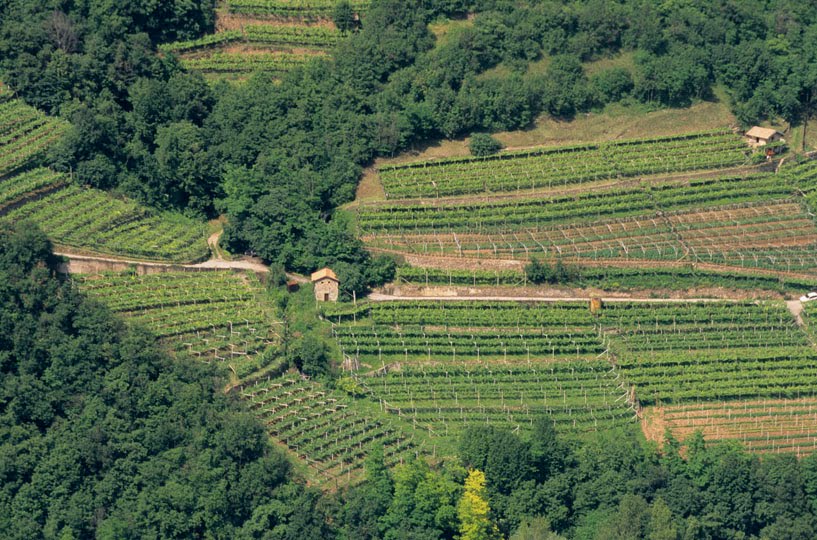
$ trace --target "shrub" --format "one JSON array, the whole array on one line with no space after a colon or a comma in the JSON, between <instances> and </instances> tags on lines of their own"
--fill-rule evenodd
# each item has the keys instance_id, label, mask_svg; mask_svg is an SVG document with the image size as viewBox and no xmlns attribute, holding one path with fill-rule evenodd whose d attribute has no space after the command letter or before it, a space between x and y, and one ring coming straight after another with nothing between
<instances>
[{"instance_id":1,"label":"shrub","mask_svg":"<svg viewBox=\"0 0 817 540\"><path fill-rule=\"evenodd\" d=\"M469 144L469 149L472 155L480 157L491 155L497 153L502 147L501 143L490 135L482 133L472 134Z\"/></svg>"}]
</instances>

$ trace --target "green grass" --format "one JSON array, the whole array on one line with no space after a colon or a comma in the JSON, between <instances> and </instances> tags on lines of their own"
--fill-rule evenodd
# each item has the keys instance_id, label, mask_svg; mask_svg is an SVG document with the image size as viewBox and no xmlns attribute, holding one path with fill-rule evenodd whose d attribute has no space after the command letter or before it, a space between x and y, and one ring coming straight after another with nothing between
<instances>
[{"instance_id":1,"label":"green grass","mask_svg":"<svg viewBox=\"0 0 817 540\"><path fill-rule=\"evenodd\" d=\"M621 52L609 57L594 60L586 62L583 65L586 74L589 78L602 71L614 68L623 68L627 70L632 74L635 70L634 56L634 52Z\"/></svg>"}]
</instances>

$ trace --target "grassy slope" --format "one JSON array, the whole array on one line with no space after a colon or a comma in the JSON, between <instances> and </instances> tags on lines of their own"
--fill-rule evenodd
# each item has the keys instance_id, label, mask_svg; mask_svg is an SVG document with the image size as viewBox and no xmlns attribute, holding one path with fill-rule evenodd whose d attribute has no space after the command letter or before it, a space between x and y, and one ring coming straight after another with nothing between
<instances>
[{"instance_id":1,"label":"grassy slope","mask_svg":"<svg viewBox=\"0 0 817 540\"><path fill-rule=\"evenodd\" d=\"M569 122L558 120L543 114L529 129L494 134L509 150L535 146L549 146L598 141L640 138L703 131L726 127L735 124L736 120L730 111L725 93L719 88L716 92L717 100L696 103L687 108L679 108L654 110L642 105L627 106L615 104L607 107L602 112L581 114ZM392 158L379 158L375 166L437 158L469 155L468 138L451 140L439 140ZM375 170L370 168L365 173L358 189L357 201L384 199L383 190Z\"/></svg>"}]
</instances>

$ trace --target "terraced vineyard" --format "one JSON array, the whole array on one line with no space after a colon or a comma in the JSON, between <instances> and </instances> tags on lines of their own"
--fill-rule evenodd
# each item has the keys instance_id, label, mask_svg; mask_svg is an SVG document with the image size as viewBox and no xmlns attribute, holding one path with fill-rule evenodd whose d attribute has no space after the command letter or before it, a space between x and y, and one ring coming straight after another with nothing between
<instances>
[{"instance_id":1,"label":"terraced vineyard","mask_svg":"<svg viewBox=\"0 0 817 540\"><path fill-rule=\"evenodd\" d=\"M733 303L723 303L650 305L618 303L606 306L599 321L607 337L607 344L622 374L636 389L638 399L642 405L667 404L701 401L741 400L763 398L787 399L811 396L817 383L817 352L783 303Z\"/></svg>"},{"instance_id":2,"label":"terraced vineyard","mask_svg":"<svg viewBox=\"0 0 817 540\"><path fill-rule=\"evenodd\" d=\"M182 54L195 52L223 46L230 44L242 44L256 46L279 47L295 47L325 50L332 48L339 41L341 36L339 32L325 26L302 26L279 24L258 23L248 25L239 30L230 30L208 35L196 40L165 44L160 46L161 52Z\"/></svg>"},{"instance_id":3,"label":"terraced vineyard","mask_svg":"<svg viewBox=\"0 0 817 540\"><path fill-rule=\"evenodd\" d=\"M272 360L272 355L279 340L280 326L271 310L256 299L261 287L254 275L211 271L205 272L166 273L142 276L128 275L103 275L76 277L82 290L132 321L149 329L176 352L184 352L204 361L222 364L240 377L246 376L262 367Z\"/></svg>"},{"instance_id":4,"label":"terraced vineyard","mask_svg":"<svg viewBox=\"0 0 817 540\"><path fill-rule=\"evenodd\" d=\"M314 56L313 54L258 51L227 52L214 52L206 56L185 58L181 61L187 69L209 73L218 73L249 74L255 72L261 72L275 74L282 74L302 65Z\"/></svg>"},{"instance_id":5,"label":"terraced vineyard","mask_svg":"<svg viewBox=\"0 0 817 540\"><path fill-rule=\"evenodd\" d=\"M513 302L390 302L386 304L370 304L364 312L356 314L361 320L336 324L334 333L344 353L357 359L365 366L378 368L392 362L411 363L423 362L474 361L497 359L505 361L526 362L532 360L585 359L594 357L604 351L593 321L584 304L562 304L555 306L533 303L521 305ZM327 317L332 321L332 314L328 312Z\"/></svg>"},{"instance_id":6,"label":"terraced vineyard","mask_svg":"<svg viewBox=\"0 0 817 540\"><path fill-rule=\"evenodd\" d=\"M651 436L660 441L666 426L683 439L696 427L703 427L708 439L739 439L757 451L812 451L817 430L817 394L817 350L782 302L610 302L595 316L585 303L453 301L399 301L325 308L325 318L334 323L334 331L345 356L360 368L356 376L372 398L431 439L453 437L468 423L484 423L525 430L538 418L549 417L560 432L573 435L624 425L643 415ZM743 414L730 426L719 411L733 402L740 404ZM777 406L779 414L768 413Z\"/></svg>"},{"instance_id":7,"label":"terraced vineyard","mask_svg":"<svg viewBox=\"0 0 817 540\"><path fill-rule=\"evenodd\" d=\"M782 175L790 184L794 186L803 197L811 209L817 208L817 167L813 160L807 160L799 163L795 161L783 162L781 169Z\"/></svg>"},{"instance_id":8,"label":"terraced vineyard","mask_svg":"<svg viewBox=\"0 0 817 540\"><path fill-rule=\"evenodd\" d=\"M799 294L813 286L813 280L806 276L800 278L782 277L746 272L724 271L704 271L697 269L693 263L662 268L615 267L607 265L572 267L568 269L576 286L591 286L607 290L624 289L651 290L671 287L683 289L724 286L735 289L772 291ZM526 277L523 270L500 270L476 269L468 270L442 269L404 266L397 269L394 283L418 287L438 286L499 287L505 288L522 286L535 287Z\"/></svg>"},{"instance_id":9,"label":"terraced vineyard","mask_svg":"<svg viewBox=\"0 0 817 540\"><path fill-rule=\"evenodd\" d=\"M19 202L28 197L34 197L38 194L45 193L59 188L63 186L65 182L65 176L44 168L38 168L0 181L0 212L11 205Z\"/></svg>"},{"instance_id":10,"label":"terraced vineyard","mask_svg":"<svg viewBox=\"0 0 817 540\"><path fill-rule=\"evenodd\" d=\"M42 168L30 169L51 144L68 128L64 122L48 118L16 99L0 103L0 222L11 223L27 220L35 222L56 244L75 250L145 259L178 262L193 262L206 259L210 254L206 241L206 226L177 214L158 214L127 200L117 199L102 191L72 185L68 176Z\"/></svg>"},{"instance_id":11,"label":"terraced vineyard","mask_svg":"<svg viewBox=\"0 0 817 540\"><path fill-rule=\"evenodd\" d=\"M817 229L807 207L786 175L752 174L600 189L576 194L556 194L530 198L430 204L384 204L365 206L358 210L358 222L361 238L373 248L431 256L526 260L534 256L588 264L599 261L614 264L618 261L689 261L747 269L761 269L784 272L813 272L817 267ZM817 162L804 166L817 171Z\"/></svg>"},{"instance_id":12,"label":"terraced vineyard","mask_svg":"<svg viewBox=\"0 0 817 540\"><path fill-rule=\"evenodd\" d=\"M401 266L397 268L394 282L423 285L434 285L438 284L457 285L486 285L491 286L520 285L528 283L523 272L514 271L472 270L458 270L425 268Z\"/></svg>"},{"instance_id":13,"label":"terraced vineyard","mask_svg":"<svg viewBox=\"0 0 817 540\"><path fill-rule=\"evenodd\" d=\"M729 131L721 131L662 138L592 144L567 147L546 148L499 154L483 158L456 158L381 167L379 175L388 199L428 197L440 197L488 192L504 192L572 185L604 179L727 167L745 164L747 160L746 146L742 140Z\"/></svg>"},{"instance_id":14,"label":"terraced vineyard","mask_svg":"<svg viewBox=\"0 0 817 540\"><path fill-rule=\"evenodd\" d=\"M515 364L483 364L453 363L402 367L398 370L376 377L361 378L373 396L384 403L387 411L398 415L432 436L453 436L469 424L486 424L527 430L537 418L550 418L559 431L569 434L577 434L625 425L636 419L635 408L627 401L628 391L621 384L620 377L606 361L588 361L538 362Z\"/></svg>"},{"instance_id":15,"label":"terraced vineyard","mask_svg":"<svg viewBox=\"0 0 817 540\"><path fill-rule=\"evenodd\" d=\"M27 105L20 100L10 99L5 100L0 96L0 178L16 171L42 156L48 147L62 136L68 128L68 124L60 120L48 117L39 111ZM6 96L11 92L4 85Z\"/></svg>"},{"instance_id":16,"label":"terraced vineyard","mask_svg":"<svg viewBox=\"0 0 817 540\"><path fill-rule=\"evenodd\" d=\"M178 214L156 214L130 201L117 199L102 191L69 184L66 176L40 169L0 182L0 222L34 221L56 244L95 253L152 260L178 262L194 262L206 259L210 255L206 242L206 226ZM15 207L9 203L23 202ZM9 209L3 214L3 205Z\"/></svg>"},{"instance_id":17,"label":"terraced vineyard","mask_svg":"<svg viewBox=\"0 0 817 540\"><path fill-rule=\"evenodd\" d=\"M646 426L645 431L652 432L654 439L664 435L653 430L664 428L670 430L677 439L682 440L696 431L701 431L706 441L738 440L750 451L778 453L793 453L800 457L817 452L817 397L798 399L751 401L735 401L691 404L656 408L645 411Z\"/></svg>"},{"instance_id":18,"label":"terraced vineyard","mask_svg":"<svg viewBox=\"0 0 817 540\"><path fill-rule=\"evenodd\" d=\"M384 450L387 464L393 464L424 451L422 440L411 436L400 421L379 413L376 407L362 407L347 396L333 391L297 375L288 374L278 378L267 378L239 387L241 397L248 400L255 415L266 425L270 435L284 444L301 459L305 461L324 478L335 478L359 473L367 455L376 447Z\"/></svg>"},{"instance_id":19,"label":"terraced vineyard","mask_svg":"<svg viewBox=\"0 0 817 540\"><path fill-rule=\"evenodd\" d=\"M344 36L329 22L335 6L335 1L231 0L219 14L218 32L196 40L166 44L159 48L164 53L174 53L180 55L181 61L188 69L218 76L243 77L258 72L281 76L317 57L326 56ZM369 3L353 2L352 6L359 14Z\"/></svg>"},{"instance_id":20,"label":"terraced vineyard","mask_svg":"<svg viewBox=\"0 0 817 540\"><path fill-rule=\"evenodd\" d=\"M403 418L431 437L452 436L470 421L527 429L536 418L550 417L561 431L576 434L623 424L634 420L634 410L628 399L628 391L616 369L600 358L605 350L595 322L584 303L551 304L502 302L389 302L367 305L351 312L342 308L328 308L325 315L329 321L338 321L333 329L344 354L360 364L363 372L377 368L373 373L357 377L373 398L383 403L386 410Z\"/></svg>"},{"instance_id":21,"label":"terraced vineyard","mask_svg":"<svg viewBox=\"0 0 817 540\"><path fill-rule=\"evenodd\" d=\"M257 16L269 16L291 18L330 18L337 4L336 0L227 0L227 9L233 13ZM350 4L353 10L358 13L364 12L370 5L370 0L351 0Z\"/></svg>"}]
</instances>

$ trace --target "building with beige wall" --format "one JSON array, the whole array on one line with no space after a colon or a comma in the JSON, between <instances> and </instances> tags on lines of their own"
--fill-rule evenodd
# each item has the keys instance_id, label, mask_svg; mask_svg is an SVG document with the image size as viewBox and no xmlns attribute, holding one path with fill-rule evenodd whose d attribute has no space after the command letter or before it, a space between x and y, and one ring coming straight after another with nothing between
<instances>
[{"instance_id":1,"label":"building with beige wall","mask_svg":"<svg viewBox=\"0 0 817 540\"><path fill-rule=\"evenodd\" d=\"M755 126L745 133L746 139L750 146L755 148L776 142L784 141L782 133L774 129Z\"/></svg>"},{"instance_id":2,"label":"building with beige wall","mask_svg":"<svg viewBox=\"0 0 817 540\"><path fill-rule=\"evenodd\" d=\"M324 268L311 274L311 280L314 286L315 297L317 301L332 302L337 302L339 294L339 281L335 273L330 268Z\"/></svg>"}]
</instances>

